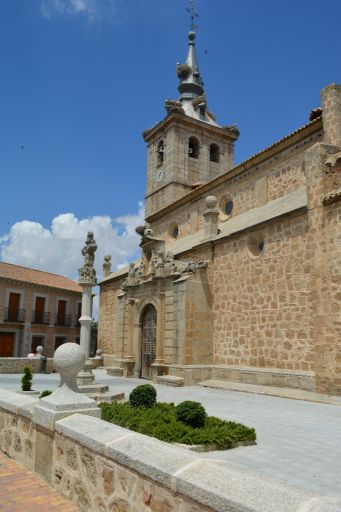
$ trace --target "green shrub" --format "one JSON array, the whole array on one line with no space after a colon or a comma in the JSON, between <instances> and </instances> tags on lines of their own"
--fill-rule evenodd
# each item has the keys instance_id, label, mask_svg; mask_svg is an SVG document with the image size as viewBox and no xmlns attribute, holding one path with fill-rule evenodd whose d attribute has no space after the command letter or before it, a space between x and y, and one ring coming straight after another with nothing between
<instances>
[{"instance_id":1,"label":"green shrub","mask_svg":"<svg viewBox=\"0 0 341 512\"><path fill-rule=\"evenodd\" d=\"M44 390L40 393L39 398L42 398L48 396L54 392L51 390L45 389L47 390Z\"/></svg>"},{"instance_id":2,"label":"green shrub","mask_svg":"<svg viewBox=\"0 0 341 512\"><path fill-rule=\"evenodd\" d=\"M129 396L130 404L134 407L144 407L149 408L156 404L156 398L157 394L155 389L152 385L148 384L143 384L145 385L140 385L133 389Z\"/></svg>"},{"instance_id":3,"label":"green shrub","mask_svg":"<svg viewBox=\"0 0 341 512\"><path fill-rule=\"evenodd\" d=\"M178 443L190 445L211 445L218 449L225 449L230 448L236 443L245 441L254 442L256 438L255 430L244 425L230 421L225 421L215 417L206 417L205 426L202 428L193 428L177 420L176 415L176 408L174 404L162 403L156 403L152 408L138 407L134 407L128 402L126 403L104 403L100 404L102 415L102 419L140 433L154 437L160 440L172 443Z\"/></svg>"},{"instance_id":4,"label":"green shrub","mask_svg":"<svg viewBox=\"0 0 341 512\"><path fill-rule=\"evenodd\" d=\"M191 401L184 401L176 406L176 416L177 420L193 428L200 428L204 427L207 414L203 406L199 402Z\"/></svg>"},{"instance_id":5,"label":"green shrub","mask_svg":"<svg viewBox=\"0 0 341 512\"><path fill-rule=\"evenodd\" d=\"M22 386L22 390L25 391L29 391L31 390L32 382L32 372L30 368L26 366L23 371L23 376L21 380Z\"/></svg>"}]
</instances>

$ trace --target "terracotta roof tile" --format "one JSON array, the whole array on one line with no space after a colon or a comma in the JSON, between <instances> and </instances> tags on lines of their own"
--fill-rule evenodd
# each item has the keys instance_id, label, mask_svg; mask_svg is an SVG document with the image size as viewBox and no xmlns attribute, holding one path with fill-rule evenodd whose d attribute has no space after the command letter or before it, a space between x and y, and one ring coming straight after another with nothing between
<instances>
[{"instance_id":1,"label":"terracotta roof tile","mask_svg":"<svg viewBox=\"0 0 341 512\"><path fill-rule=\"evenodd\" d=\"M82 288L75 282L67 277L42 271L12 264L4 262L0 262L0 279L3 278L18 281L25 283L43 286L75 292L82 293Z\"/></svg>"}]
</instances>

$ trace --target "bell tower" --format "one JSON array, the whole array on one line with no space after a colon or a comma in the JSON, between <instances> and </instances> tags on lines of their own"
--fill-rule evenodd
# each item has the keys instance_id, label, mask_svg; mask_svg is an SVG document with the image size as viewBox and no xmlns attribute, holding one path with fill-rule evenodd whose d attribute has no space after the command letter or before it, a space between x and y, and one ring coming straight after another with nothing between
<instances>
[{"instance_id":1,"label":"bell tower","mask_svg":"<svg viewBox=\"0 0 341 512\"><path fill-rule=\"evenodd\" d=\"M236 126L221 126L216 122L214 114L209 111L204 85L199 69L195 48L195 33L192 29L188 34L188 51L185 63L177 65L176 71L180 82L178 88L180 96L177 100L166 99L165 106L167 114L165 118L155 126L145 131L143 135L148 147L146 202L146 219L187 193L200 184L204 183L229 170L233 167L234 159L234 143L240 134Z\"/></svg>"}]
</instances>

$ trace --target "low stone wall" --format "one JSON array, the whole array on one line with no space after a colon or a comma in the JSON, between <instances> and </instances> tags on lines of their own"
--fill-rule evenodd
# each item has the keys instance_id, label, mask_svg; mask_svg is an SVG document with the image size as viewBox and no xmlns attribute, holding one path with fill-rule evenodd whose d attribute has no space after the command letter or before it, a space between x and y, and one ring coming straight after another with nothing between
<instances>
[{"instance_id":1,"label":"low stone wall","mask_svg":"<svg viewBox=\"0 0 341 512\"><path fill-rule=\"evenodd\" d=\"M36 359L21 358L9 357L2 357L0 360L0 374L4 374L6 373L11 374L18 373L22 373L25 366L30 367L33 373L38 373L40 368L40 360ZM47 368L46 370L48 374L54 371L53 366L53 358L47 358Z\"/></svg>"},{"instance_id":2,"label":"low stone wall","mask_svg":"<svg viewBox=\"0 0 341 512\"><path fill-rule=\"evenodd\" d=\"M42 476L58 491L76 504L82 512L248 512L314 512L334 510L340 505L340 501L323 497L220 460L202 459L199 454L128 430L84 414L73 414L57 421L51 431L32 422L32 410L39 400L0 389L0 449Z\"/></svg>"}]
</instances>

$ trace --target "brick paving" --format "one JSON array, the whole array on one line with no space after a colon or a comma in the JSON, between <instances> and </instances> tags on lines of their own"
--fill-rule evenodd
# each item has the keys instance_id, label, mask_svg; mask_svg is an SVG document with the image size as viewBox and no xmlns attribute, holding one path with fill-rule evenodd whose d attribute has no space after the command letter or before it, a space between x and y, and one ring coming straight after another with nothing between
<instances>
[{"instance_id":1,"label":"brick paving","mask_svg":"<svg viewBox=\"0 0 341 512\"><path fill-rule=\"evenodd\" d=\"M16 462L0 451L0 512L79 512L79 508L74 505L56 492L44 481L20 464Z\"/></svg>"}]
</instances>

